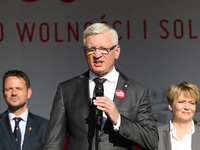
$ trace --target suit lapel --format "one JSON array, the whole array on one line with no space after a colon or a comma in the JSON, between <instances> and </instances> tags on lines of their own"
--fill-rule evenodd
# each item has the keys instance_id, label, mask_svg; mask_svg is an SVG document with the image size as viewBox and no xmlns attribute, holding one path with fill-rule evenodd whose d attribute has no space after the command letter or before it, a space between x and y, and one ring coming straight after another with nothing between
<instances>
[{"instance_id":1,"label":"suit lapel","mask_svg":"<svg viewBox=\"0 0 200 150\"><path fill-rule=\"evenodd\" d=\"M164 146L166 150L171 150L171 146L170 133L169 135L170 130L169 123L163 131L163 134Z\"/></svg>"},{"instance_id":2,"label":"suit lapel","mask_svg":"<svg viewBox=\"0 0 200 150\"><path fill-rule=\"evenodd\" d=\"M125 96L125 97L123 98L121 98L117 97L115 93L113 94L115 94L114 98L113 102L114 101L116 106L119 112L120 110L120 106L122 106L122 104L124 101L124 99L126 97L126 91L129 85L129 81L127 77L123 74L120 72L119 73L119 77L117 86L116 90L120 90L124 92Z\"/></svg>"},{"instance_id":3,"label":"suit lapel","mask_svg":"<svg viewBox=\"0 0 200 150\"><path fill-rule=\"evenodd\" d=\"M114 98L113 102L114 101L117 108L120 113L120 108L122 107L119 107L123 105L122 104L124 101L124 99L126 96L126 92L128 88L129 84L129 79L122 73L118 70L117 70L119 73L119 77L117 85L116 90L120 90L124 92L125 96L124 98L121 98L117 97L115 93L114 92L115 96L114 94ZM108 129L110 125L111 126L112 125L111 121L108 119L107 119L105 124L104 127L104 131Z\"/></svg>"},{"instance_id":4,"label":"suit lapel","mask_svg":"<svg viewBox=\"0 0 200 150\"><path fill-rule=\"evenodd\" d=\"M196 125L195 126L195 131L193 135L192 136L192 150L199 150L199 144L198 144L200 137L200 127Z\"/></svg>"},{"instance_id":5,"label":"suit lapel","mask_svg":"<svg viewBox=\"0 0 200 150\"><path fill-rule=\"evenodd\" d=\"M27 122L25 133L23 145L23 148L21 149L26 150L28 146L29 148L30 146L31 142L32 144L31 139L34 137L31 137L32 132L32 128L34 128L34 120L32 115L29 111Z\"/></svg>"},{"instance_id":6,"label":"suit lapel","mask_svg":"<svg viewBox=\"0 0 200 150\"><path fill-rule=\"evenodd\" d=\"M91 148L93 144L91 143L95 140L93 140L95 131L95 114L94 109L92 109L90 100L89 91L89 71L79 76L79 80L77 80L77 85L78 89L77 94L79 94L80 102L81 109L80 111L83 118L84 116L85 120L85 124L87 128L88 132L87 134L89 146L89 149L93 149Z\"/></svg>"},{"instance_id":7,"label":"suit lapel","mask_svg":"<svg viewBox=\"0 0 200 150\"><path fill-rule=\"evenodd\" d=\"M87 71L87 72L79 76L80 80L77 81L78 92L80 96L81 101L80 99L80 101L82 105L83 110L86 114L87 116L89 112L90 101L89 92L89 71Z\"/></svg>"},{"instance_id":8,"label":"suit lapel","mask_svg":"<svg viewBox=\"0 0 200 150\"><path fill-rule=\"evenodd\" d=\"M0 118L0 128L1 126L4 133L5 133L5 137L6 137L11 147L11 149L14 149L13 145L14 147L14 138L12 133L11 126L9 121L8 112L6 111Z\"/></svg>"}]
</instances>

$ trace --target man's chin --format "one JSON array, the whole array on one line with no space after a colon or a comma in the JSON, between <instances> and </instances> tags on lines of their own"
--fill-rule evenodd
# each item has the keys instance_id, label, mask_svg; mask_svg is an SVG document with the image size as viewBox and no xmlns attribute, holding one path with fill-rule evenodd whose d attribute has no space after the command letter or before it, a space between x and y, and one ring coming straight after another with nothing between
<instances>
[{"instance_id":1,"label":"man's chin","mask_svg":"<svg viewBox=\"0 0 200 150\"><path fill-rule=\"evenodd\" d=\"M98 75L96 76L102 77L106 75L106 73L100 70L93 70L93 72L92 70L93 74Z\"/></svg>"},{"instance_id":2,"label":"man's chin","mask_svg":"<svg viewBox=\"0 0 200 150\"><path fill-rule=\"evenodd\" d=\"M8 105L9 107L8 106L9 110L15 111L19 110L19 109L24 107L26 104L26 103L23 104L13 105L10 104Z\"/></svg>"}]
</instances>

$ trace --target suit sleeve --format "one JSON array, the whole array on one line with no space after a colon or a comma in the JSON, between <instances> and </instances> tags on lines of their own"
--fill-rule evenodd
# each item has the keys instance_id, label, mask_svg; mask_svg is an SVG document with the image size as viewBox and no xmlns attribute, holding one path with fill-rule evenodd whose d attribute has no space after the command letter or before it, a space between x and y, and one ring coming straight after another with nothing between
<instances>
[{"instance_id":1,"label":"suit sleeve","mask_svg":"<svg viewBox=\"0 0 200 150\"><path fill-rule=\"evenodd\" d=\"M139 94L136 90L136 93L132 92L130 97L131 101L134 101L134 105L133 110L129 111L129 113L133 113L131 115L127 117L126 115L121 114L121 123L119 133L126 138L133 142L134 145L137 145L143 149L153 150L157 147L158 141L158 134L157 130L153 116L150 100L147 89L146 89L142 91L144 92L139 91Z\"/></svg>"},{"instance_id":2,"label":"suit sleeve","mask_svg":"<svg viewBox=\"0 0 200 150\"><path fill-rule=\"evenodd\" d=\"M58 86L58 88L54 100L50 116L50 119L47 128L45 139L45 143L44 150L63 150L65 142L67 129L66 128L66 122L65 107L63 97L63 93L62 88L60 83Z\"/></svg>"}]
</instances>

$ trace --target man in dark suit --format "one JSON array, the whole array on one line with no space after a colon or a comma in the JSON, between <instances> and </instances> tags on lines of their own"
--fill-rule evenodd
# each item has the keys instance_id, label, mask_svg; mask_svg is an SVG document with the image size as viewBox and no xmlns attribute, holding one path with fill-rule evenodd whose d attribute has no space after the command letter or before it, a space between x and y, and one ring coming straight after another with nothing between
<instances>
[{"instance_id":1,"label":"man in dark suit","mask_svg":"<svg viewBox=\"0 0 200 150\"><path fill-rule=\"evenodd\" d=\"M30 83L29 79L27 75L21 71L17 70L12 70L5 73L3 79L3 95L8 107L7 111L1 114L0 115L0 150L43 150L46 128L48 120L36 115L35 115L28 111L27 104L27 100L31 97L32 91L30 87Z\"/></svg>"},{"instance_id":2,"label":"man in dark suit","mask_svg":"<svg viewBox=\"0 0 200 150\"><path fill-rule=\"evenodd\" d=\"M45 145L44 150L63 150L66 136L68 133L67 145L68 143L68 150L117 150L132 150L134 145L142 149L154 150L157 146L158 140L158 135L152 112L150 101L147 89L135 81L128 79L125 75L115 68L114 63L119 57L120 53L120 47L118 44L118 36L116 31L111 27L102 23L95 23L87 28L84 32L83 38L84 48L83 48L86 60L88 64L89 71L74 78L59 84L53 105L45 138ZM104 91L104 95L98 96L93 99L93 91L98 83L94 79L96 78L105 79L107 80L103 83ZM94 110L96 106L96 113L98 109L103 112L102 121L100 129L96 130L95 114Z\"/></svg>"}]
</instances>

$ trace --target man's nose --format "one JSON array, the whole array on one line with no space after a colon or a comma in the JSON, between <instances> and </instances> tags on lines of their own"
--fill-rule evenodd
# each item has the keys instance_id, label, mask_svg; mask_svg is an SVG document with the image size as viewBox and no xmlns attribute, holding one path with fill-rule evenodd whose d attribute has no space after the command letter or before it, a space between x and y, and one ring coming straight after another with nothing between
<instances>
[{"instance_id":1,"label":"man's nose","mask_svg":"<svg viewBox=\"0 0 200 150\"><path fill-rule=\"evenodd\" d=\"M14 89L12 89L12 95L16 95L16 90Z\"/></svg>"},{"instance_id":2,"label":"man's nose","mask_svg":"<svg viewBox=\"0 0 200 150\"><path fill-rule=\"evenodd\" d=\"M101 52L98 48L95 50L94 57L98 58L102 56L102 53Z\"/></svg>"}]
</instances>

